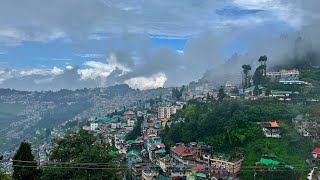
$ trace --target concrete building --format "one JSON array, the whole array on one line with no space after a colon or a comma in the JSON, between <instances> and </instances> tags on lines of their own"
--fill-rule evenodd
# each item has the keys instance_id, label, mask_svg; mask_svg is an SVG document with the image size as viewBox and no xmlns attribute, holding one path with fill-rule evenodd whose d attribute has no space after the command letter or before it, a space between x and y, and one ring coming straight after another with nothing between
<instances>
[{"instance_id":1,"label":"concrete building","mask_svg":"<svg viewBox=\"0 0 320 180\"><path fill-rule=\"evenodd\" d=\"M239 158L231 159L230 157L222 155L213 155L210 159L210 165L213 169L216 168L223 169L230 173L231 175L235 176L240 169L243 161L243 159Z\"/></svg>"},{"instance_id":2,"label":"concrete building","mask_svg":"<svg viewBox=\"0 0 320 180\"><path fill-rule=\"evenodd\" d=\"M177 110L178 109L174 106L168 106L164 107L159 107L158 110L158 118L162 119L166 118L170 118L172 114L175 114Z\"/></svg>"},{"instance_id":3,"label":"concrete building","mask_svg":"<svg viewBox=\"0 0 320 180\"><path fill-rule=\"evenodd\" d=\"M297 80L299 79L299 74L300 74L299 70L295 69L291 69L293 70L282 70L278 72L268 72L267 71L266 76L269 78L273 80L282 78L286 78L289 77L294 79Z\"/></svg>"},{"instance_id":4,"label":"concrete building","mask_svg":"<svg viewBox=\"0 0 320 180\"><path fill-rule=\"evenodd\" d=\"M90 123L90 130L93 131L94 131L98 129L98 123L97 122L94 122Z\"/></svg>"}]
</instances>

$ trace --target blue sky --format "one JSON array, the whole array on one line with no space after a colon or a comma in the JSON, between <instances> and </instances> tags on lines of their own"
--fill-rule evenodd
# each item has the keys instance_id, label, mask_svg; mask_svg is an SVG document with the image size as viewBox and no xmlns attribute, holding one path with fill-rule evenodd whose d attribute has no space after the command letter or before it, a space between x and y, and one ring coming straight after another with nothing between
<instances>
[{"instance_id":1,"label":"blue sky","mask_svg":"<svg viewBox=\"0 0 320 180\"><path fill-rule=\"evenodd\" d=\"M52 79L59 75L63 74L65 70L79 66L78 74L80 81L84 81L102 79L103 86L109 81L111 72L122 71L116 81L118 83L140 81L142 86L148 79L155 80L156 86L173 85L178 82L186 83L200 78L205 71L223 63L234 53L242 54L251 52L253 47L269 39L277 39L281 34L298 31L305 26L316 22L319 13L315 7L320 3L315 0L311 0L303 4L301 0L292 2L285 0L243 0L199 1L195 0L179 1L152 1L126 0L120 1L98 0L72 0L68 3L63 0L50 1L45 3L38 0L31 0L27 2L12 1L4 2L0 8L0 87L6 87L6 81L34 75L43 75L45 80ZM186 71L193 72L186 75L182 73ZM167 66L161 65L162 60ZM170 64L170 68L166 68Z\"/></svg>"}]
</instances>

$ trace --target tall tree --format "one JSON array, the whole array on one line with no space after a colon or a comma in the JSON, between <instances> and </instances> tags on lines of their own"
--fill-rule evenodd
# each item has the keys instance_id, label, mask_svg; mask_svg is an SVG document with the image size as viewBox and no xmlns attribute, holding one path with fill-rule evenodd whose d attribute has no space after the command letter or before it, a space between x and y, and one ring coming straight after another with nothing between
<instances>
[{"instance_id":1,"label":"tall tree","mask_svg":"<svg viewBox=\"0 0 320 180\"><path fill-rule=\"evenodd\" d=\"M218 96L218 100L220 100L220 101L224 99L226 95L224 91L224 90L222 85L219 90Z\"/></svg>"},{"instance_id":2,"label":"tall tree","mask_svg":"<svg viewBox=\"0 0 320 180\"><path fill-rule=\"evenodd\" d=\"M251 70L251 66L249 64L246 64L242 65L242 67L244 76L242 77L244 77L243 81L244 85L243 83L243 88L247 88L249 83L249 77L248 79L249 75L249 71Z\"/></svg>"},{"instance_id":3,"label":"tall tree","mask_svg":"<svg viewBox=\"0 0 320 180\"><path fill-rule=\"evenodd\" d=\"M267 56L265 55L262 56L261 55L258 61L262 64L260 65L263 66L263 75L266 76L266 68Z\"/></svg>"},{"instance_id":4,"label":"tall tree","mask_svg":"<svg viewBox=\"0 0 320 180\"><path fill-rule=\"evenodd\" d=\"M34 157L32 154L32 152L31 147L29 143L25 141L22 141L19 148L16 152L13 158L13 171L14 169L13 175L13 179L16 180L26 180L24 179L32 180L37 178L38 171L37 170L37 164L35 160L34 162Z\"/></svg>"},{"instance_id":5,"label":"tall tree","mask_svg":"<svg viewBox=\"0 0 320 180\"><path fill-rule=\"evenodd\" d=\"M56 164L50 163L43 171L41 179L46 180L51 180L53 176L56 179L109 179L111 180L116 179L120 179L121 175L122 174L118 174L121 168L117 169L117 163L111 163L116 160L117 156L114 156L112 147L102 144L98 143L99 139L88 132L89 131L81 130L73 137L66 136L64 140L60 140L56 141L56 145L51 152L50 159L59 163ZM74 164L65 163L61 163L58 161L65 162L73 162ZM97 163L109 164L111 165L97 165Z\"/></svg>"},{"instance_id":6,"label":"tall tree","mask_svg":"<svg viewBox=\"0 0 320 180\"><path fill-rule=\"evenodd\" d=\"M264 68L262 64L261 66L257 67L253 76L253 84L256 85L260 85L264 83L265 77L263 75Z\"/></svg>"}]
</instances>

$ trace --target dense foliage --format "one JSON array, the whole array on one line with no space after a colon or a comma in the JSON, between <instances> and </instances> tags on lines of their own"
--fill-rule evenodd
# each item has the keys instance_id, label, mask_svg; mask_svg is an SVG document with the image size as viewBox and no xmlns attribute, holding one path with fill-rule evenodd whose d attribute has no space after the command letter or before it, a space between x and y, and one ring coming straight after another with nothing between
<instances>
[{"instance_id":1,"label":"dense foliage","mask_svg":"<svg viewBox=\"0 0 320 180\"><path fill-rule=\"evenodd\" d=\"M141 134L142 132L141 125L144 119L143 116L142 117L138 117L137 121L132 131L129 132L126 137L126 140L135 140L137 137L143 135Z\"/></svg>"},{"instance_id":2,"label":"dense foliage","mask_svg":"<svg viewBox=\"0 0 320 180\"><path fill-rule=\"evenodd\" d=\"M24 179L32 180L37 178L38 176L37 163L34 159L34 157L32 154L31 147L29 143L25 141L22 141L19 148L16 152L13 158L13 171L14 169L13 176L12 176L14 180L26 180Z\"/></svg>"},{"instance_id":3,"label":"dense foliage","mask_svg":"<svg viewBox=\"0 0 320 180\"><path fill-rule=\"evenodd\" d=\"M239 154L245 154L244 166L253 166L263 155L275 155L278 160L287 164L296 165L302 168L296 168L301 174L305 165L305 159L311 151L312 145L308 140L303 140L293 129L289 127L290 121L297 113L293 105L279 104L274 104L265 102L261 104L248 101L238 101L226 100L221 102L214 102L203 104L196 101L190 101L186 107L179 113L185 121L173 123L171 127L167 127L162 135L163 139L167 146L171 146L178 142L182 142L203 141L213 146L215 152L224 152L233 156ZM271 121L275 120L279 122L281 127L282 135L282 139L268 139L264 137L260 128L257 122ZM243 171L240 175L245 179L253 179L253 170L251 171Z\"/></svg>"},{"instance_id":4,"label":"dense foliage","mask_svg":"<svg viewBox=\"0 0 320 180\"><path fill-rule=\"evenodd\" d=\"M81 129L80 132L74 136L67 137L63 140L56 140L56 146L52 151L50 156L50 160L57 163L50 164L44 169L42 174L41 179L52 179L53 176L56 179L117 179L121 177L119 173L120 169L114 161L116 157L110 147L100 143L98 137L94 136L87 131Z\"/></svg>"}]
</instances>

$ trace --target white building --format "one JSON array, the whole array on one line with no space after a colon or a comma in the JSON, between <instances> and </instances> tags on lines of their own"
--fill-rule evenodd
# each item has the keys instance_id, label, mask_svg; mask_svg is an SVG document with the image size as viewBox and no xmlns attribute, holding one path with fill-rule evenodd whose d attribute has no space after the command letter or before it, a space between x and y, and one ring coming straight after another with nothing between
<instances>
[{"instance_id":1,"label":"white building","mask_svg":"<svg viewBox=\"0 0 320 180\"><path fill-rule=\"evenodd\" d=\"M99 123L94 122L90 123L90 130L93 131L97 130L98 128L98 124Z\"/></svg>"},{"instance_id":2,"label":"white building","mask_svg":"<svg viewBox=\"0 0 320 180\"><path fill-rule=\"evenodd\" d=\"M177 110L178 109L174 106L168 106L164 107L159 107L158 110L158 118L162 119L166 118L170 118L172 114L175 114Z\"/></svg>"},{"instance_id":3,"label":"white building","mask_svg":"<svg viewBox=\"0 0 320 180\"><path fill-rule=\"evenodd\" d=\"M278 72L267 72L266 75L268 78L273 79L277 79L289 77L295 79L299 79L299 74L300 74L299 70L295 69L291 69L293 70L282 70Z\"/></svg>"}]
</instances>

